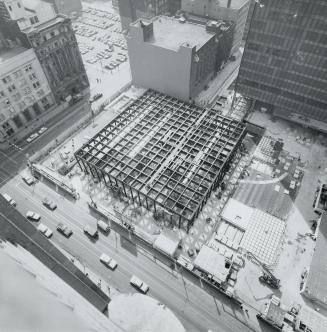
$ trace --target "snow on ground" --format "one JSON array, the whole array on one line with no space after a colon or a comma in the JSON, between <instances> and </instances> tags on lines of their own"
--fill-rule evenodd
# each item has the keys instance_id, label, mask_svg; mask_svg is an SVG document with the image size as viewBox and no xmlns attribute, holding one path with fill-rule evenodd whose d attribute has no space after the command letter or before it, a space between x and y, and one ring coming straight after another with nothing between
<instances>
[{"instance_id":1,"label":"snow on ground","mask_svg":"<svg viewBox=\"0 0 327 332\"><path fill-rule=\"evenodd\" d=\"M123 327L124 331L133 332L184 332L185 330L183 326L176 317L171 310L151 297L146 296L139 294L124 294L113 297L109 305L109 315L113 321Z\"/></svg>"},{"instance_id":2,"label":"snow on ground","mask_svg":"<svg viewBox=\"0 0 327 332\"><path fill-rule=\"evenodd\" d=\"M44 332L51 331L74 331L85 332L89 331L108 332L117 332L123 330L110 321L105 315L101 313L86 300L39 261L31 254L20 247L16 247L10 244L1 242L0 255L1 268L0 281L0 331L40 331Z\"/></svg>"}]
</instances>

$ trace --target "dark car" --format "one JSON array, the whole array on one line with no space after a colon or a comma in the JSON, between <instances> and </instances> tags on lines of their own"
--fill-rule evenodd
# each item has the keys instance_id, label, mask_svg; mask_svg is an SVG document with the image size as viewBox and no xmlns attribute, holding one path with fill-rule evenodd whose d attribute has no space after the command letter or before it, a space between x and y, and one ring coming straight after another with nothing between
<instances>
[{"instance_id":1,"label":"dark car","mask_svg":"<svg viewBox=\"0 0 327 332\"><path fill-rule=\"evenodd\" d=\"M53 202L48 199L49 198L44 198L42 201L43 205L47 207L49 209L53 211L54 210L57 208L57 205Z\"/></svg>"},{"instance_id":2,"label":"dark car","mask_svg":"<svg viewBox=\"0 0 327 332\"><path fill-rule=\"evenodd\" d=\"M57 231L64 235L65 237L69 238L73 233L72 229L71 229L66 225L62 224L64 223L59 223L57 226Z\"/></svg>"},{"instance_id":3,"label":"dark car","mask_svg":"<svg viewBox=\"0 0 327 332\"><path fill-rule=\"evenodd\" d=\"M103 95L102 93L98 93L96 94L90 98L89 102L91 103L101 98Z\"/></svg>"}]
</instances>

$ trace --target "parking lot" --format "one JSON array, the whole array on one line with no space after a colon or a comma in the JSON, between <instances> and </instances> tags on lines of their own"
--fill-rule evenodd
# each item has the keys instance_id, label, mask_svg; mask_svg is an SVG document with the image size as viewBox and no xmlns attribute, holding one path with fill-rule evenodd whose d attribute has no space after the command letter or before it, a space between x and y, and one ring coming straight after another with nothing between
<instances>
[{"instance_id":1,"label":"parking lot","mask_svg":"<svg viewBox=\"0 0 327 332\"><path fill-rule=\"evenodd\" d=\"M73 22L73 28L75 32L78 43L85 65L89 64L98 66L103 70L111 71L127 61L127 51L126 42L124 36L125 31L122 30L118 14L113 11L113 9L107 6L105 10L89 7L88 4L83 7L83 14L75 20Z\"/></svg>"}]
</instances>

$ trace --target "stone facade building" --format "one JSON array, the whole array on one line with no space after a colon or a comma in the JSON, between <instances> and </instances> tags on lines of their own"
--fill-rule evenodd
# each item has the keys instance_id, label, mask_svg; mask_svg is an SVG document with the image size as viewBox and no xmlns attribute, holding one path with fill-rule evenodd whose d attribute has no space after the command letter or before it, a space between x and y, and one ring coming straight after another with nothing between
<instances>
[{"instance_id":1,"label":"stone facade building","mask_svg":"<svg viewBox=\"0 0 327 332\"><path fill-rule=\"evenodd\" d=\"M37 29L27 29L23 31L27 41L28 47L34 48L38 58L48 79L51 89L55 96L57 102L64 100L67 96L76 94L81 92L89 86L89 83L78 47L77 42L71 23L70 19L64 16L58 15L53 19L38 26Z\"/></svg>"},{"instance_id":2,"label":"stone facade building","mask_svg":"<svg viewBox=\"0 0 327 332\"><path fill-rule=\"evenodd\" d=\"M48 81L33 49L28 49L21 47L16 47L11 49L4 49L0 50L0 142L4 141L23 129L32 121L46 111L55 104L54 97L49 86Z\"/></svg>"},{"instance_id":3,"label":"stone facade building","mask_svg":"<svg viewBox=\"0 0 327 332\"><path fill-rule=\"evenodd\" d=\"M82 92L90 86L79 50L76 38L71 24L71 20L65 15L56 14L51 4L45 3L38 5L39 0L7 0L0 0L0 28L7 43L11 47L18 45L28 48L33 48L39 60L44 71L56 100L58 104L68 96ZM31 10L34 11L32 22L30 19ZM33 7L27 8L32 5Z\"/></svg>"}]
</instances>

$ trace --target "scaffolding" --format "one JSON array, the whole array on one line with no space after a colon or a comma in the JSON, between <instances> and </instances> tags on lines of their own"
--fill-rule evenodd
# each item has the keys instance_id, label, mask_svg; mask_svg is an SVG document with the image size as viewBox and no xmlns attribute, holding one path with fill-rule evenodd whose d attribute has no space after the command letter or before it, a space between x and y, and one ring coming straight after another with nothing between
<instances>
[{"instance_id":1,"label":"scaffolding","mask_svg":"<svg viewBox=\"0 0 327 332\"><path fill-rule=\"evenodd\" d=\"M218 187L224 175L228 171L230 162L240 145L245 134L245 128L244 124L234 119L222 116L213 110L204 109L154 91L148 90L132 104L121 113L76 152L75 156L81 170L104 182L108 186L112 188L119 188L124 195L151 211L162 212L174 226L188 230L210 196L211 192Z\"/></svg>"}]
</instances>

